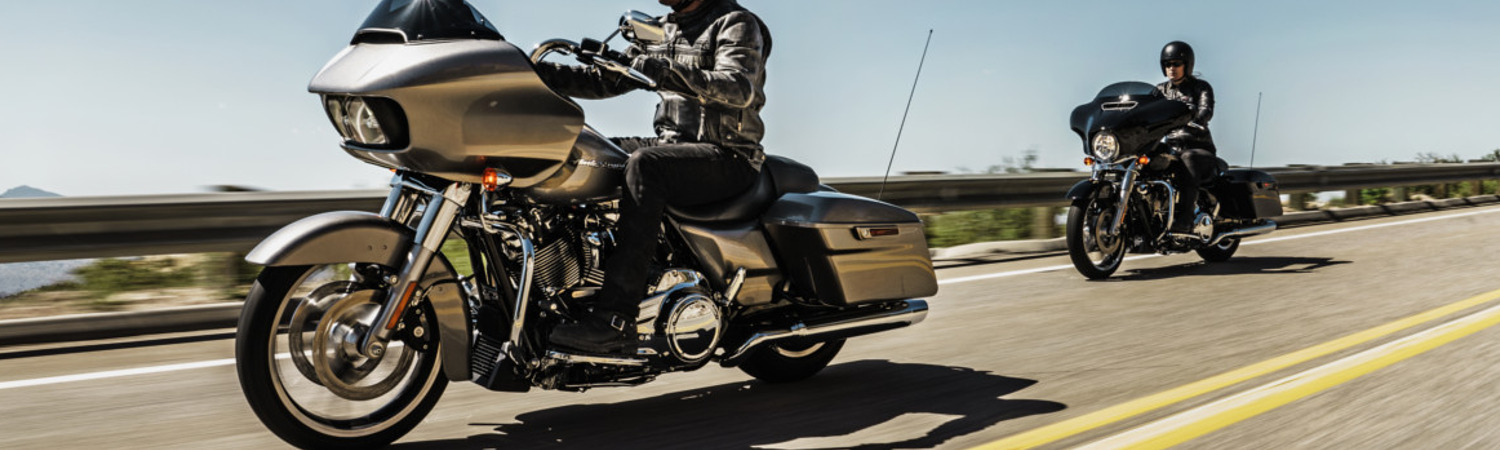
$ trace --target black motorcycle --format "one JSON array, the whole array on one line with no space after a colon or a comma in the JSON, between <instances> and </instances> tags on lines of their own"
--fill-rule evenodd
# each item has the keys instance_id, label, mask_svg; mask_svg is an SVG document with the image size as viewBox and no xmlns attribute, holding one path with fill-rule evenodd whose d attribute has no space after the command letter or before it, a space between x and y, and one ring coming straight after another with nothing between
<instances>
[{"instance_id":1,"label":"black motorcycle","mask_svg":"<svg viewBox=\"0 0 1500 450\"><path fill-rule=\"evenodd\" d=\"M722 203L670 210L652 267L654 283L640 305L637 351L628 355L581 354L550 346L546 337L555 326L584 318L604 278L602 263L615 248L613 236L627 154L584 123L581 106L547 88L532 64L550 53L564 53L650 88L655 83L612 58L603 41L547 41L530 54L507 42L480 13L462 0L384 0L345 48L310 82L349 155L395 172L390 193L380 213L331 212L302 219L271 235L246 257L265 266L246 300L236 339L237 370L244 394L262 423L290 444L311 448L380 446L392 442L416 426L434 406L449 381L470 381L494 391L524 392L534 388L579 391L595 387L640 385L664 373L695 370L715 362L773 383L805 379L824 368L850 337L902 327L922 321L937 286L919 217L899 207L827 189L810 168L785 158L769 157L754 187ZM633 11L621 19L621 34L639 43L663 37L658 20ZM464 254L470 271L460 272L448 258Z\"/></svg>"},{"instance_id":2,"label":"black motorcycle","mask_svg":"<svg viewBox=\"0 0 1500 450\"><path fill-rule=\"evenodd\" d=\"M1191 233L1171 233L1178 193L1174 177L1168 170L1181 153L1183 140L1173 132L1188 124L1192 114L1184 103L1166 99L1153 85L1140 82L1120 82L1102 89L1093 101L1076 107L1071 116L1071 128L1083 139L1086 164L1092 167L1092 176L1071 188L1066 197L1071 201L1067 219L1066 238L1070 257L1077 270L1089 279L1106 279L1118 269L1127 252L1182 253L1195 250L1202 258L1213 263L1227 260L1237 251L1241 238L1275 231L1276 223L1268 219L1282 214L1276 179L1264 172L1246 169L1230 169L1222 159L1217 160L1215 175L1201 184Z\"/></svg>"}]
</instances>

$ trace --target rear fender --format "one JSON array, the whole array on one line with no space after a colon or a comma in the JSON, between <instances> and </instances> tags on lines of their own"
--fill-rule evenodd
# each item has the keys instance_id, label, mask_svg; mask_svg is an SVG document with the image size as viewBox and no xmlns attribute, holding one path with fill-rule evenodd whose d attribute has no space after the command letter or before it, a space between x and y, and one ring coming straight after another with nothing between
<instances>
[{"instance_id":1,"label":"rear fender","mask_svg":"<svg viewBox=\"0 0 1500 450\"><path fill-rule=\"evenodd\" d=\"M364 212L338 211L311 216L285 226L265 239L246 256L248 262L269 266L288 266L348 263L366 263L377 264L399 270L404 266L415 234L410 228L378 215ZM418 285L435 312L441 347L441 357L445 374L451 381L469 380L470 324L469 311L458 281L458 275L446 257L439 252L433 259Z\"/></svg>"}]
</instances>

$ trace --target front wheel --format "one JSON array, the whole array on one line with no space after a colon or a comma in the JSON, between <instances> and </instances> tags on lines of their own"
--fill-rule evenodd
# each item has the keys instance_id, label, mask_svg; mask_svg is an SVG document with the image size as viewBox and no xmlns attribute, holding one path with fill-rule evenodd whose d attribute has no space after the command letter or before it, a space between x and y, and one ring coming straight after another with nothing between
<instances>
[{"instance_id":1,"label":"front wheel","mask_svg":"<svg viewBox=\"0 0 1500 450\"><path fill-rule=\"evenodd\" d=\"M1211 262L1222 262L1230 259L1237 250L1241 241L1237 238L1227 238L1213 246L1202 248L1195 251L1206 261Z\"/></svg>"},{"instance_id":2,"label":"front wheel","mask_svg":"<svg viewBox=\"0 0 1500 450\"><path fill-rule=\"evenodd\" d=\"M770 383L781 383L798 381L811 377L826 367L837 354L845 343L844 339L813 343L784 341L769 343L757 350L739 366L742 371L760 380Z\"/></svg>"},{"instance_id":3,"label":"front wheel","mask_svg":"<svg viewBox=\"0 0 1500 450\"><path fill-rule=\"evenodd\" d=\"M1112 237L1100 230L1108 229L1115 220L1118 207L1103 204L1099 199L1092 199L1075 201L1069 208L1066 230L1066 241L1071 261L1077 270L1087 278L1096 280L1109 278L1119 267L1124 258L1126 248L1123 230Z\"/></svg>"},{"instance_id":4,"label":"front wheel","mask_svg":"<svg viewBox=\"0 0 1500 450\"><path fill-rule=\"evenodd\" d=\"M353 263L318 266L270 267L261 273L246 300L236 335L236 361L241 388L254 412L269 429L290 444L304 448L364 448L388 445L415 427L435 405L448 384L441 372L434 316L426 301L409 313L404 325L379 357L367 358L355 351L359 337L374 324L386 291L364 281Z\"/></svg>"}]
</instances>

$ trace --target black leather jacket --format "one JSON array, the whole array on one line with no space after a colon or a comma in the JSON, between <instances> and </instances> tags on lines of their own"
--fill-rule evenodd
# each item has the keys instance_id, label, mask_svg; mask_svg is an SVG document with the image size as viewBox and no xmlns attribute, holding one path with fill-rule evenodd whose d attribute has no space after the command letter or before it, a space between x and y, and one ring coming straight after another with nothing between
<instances>
[{"instance_id":1,"label":"black leather jacket","mask_svg":"<svg viewBox=\"0 0 1500 450\"><path fill-rule=\"evenodd\" d=\"M765 64L771 48L770 34L758 17L732 0L706 0L699 10L686 14L672 14L665 18L666 41L658 44L631 47L625 54L632 59L632 67L655 80L661 97L654 120L657 135L663 143L707 143L731 150L758 168L765 157L760 142L764 134L764 124L759 114L765 103ZM554 90L571 97L595 99L617 96L633 90L634 86L612 74L602 74L598 68L544 63L537 66L542 77Z\"/></svg>"},{"instance_id":2,"label":"black leather jacket","mask_svg":"<svg viewBox=\"0 0 1500 450\"><path fill-rule=\"evenodd\" d=\"M1214 95L1212 87L1208 82L1189 75L1181 84L1175 85L1168 81L1155 86L1167 99L1180 101L1186 104L1192 112L1192 118L1187 126L1173 132L1173 135L1184 137L1184 143L1190 148L1200 148L1213 152L1217 151L1207 124L1212 118L1215 104Z\"/></svg>"}]
</instances>

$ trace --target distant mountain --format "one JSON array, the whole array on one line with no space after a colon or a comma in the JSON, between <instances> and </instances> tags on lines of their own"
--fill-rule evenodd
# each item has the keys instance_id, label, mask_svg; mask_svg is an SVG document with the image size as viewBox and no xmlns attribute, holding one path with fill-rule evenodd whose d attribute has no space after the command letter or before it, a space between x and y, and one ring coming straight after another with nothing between
<instances>
[{"instance_id":1,"label":"distant mountain","mask_svg":"<svg viewBox=\"0 0 1500 450\"><path fill-rule=\"evenodd\" d=\"M28 186L22 185L0 193L0 198L37 198L60 197L62 195Z\"/></svg>"}]
</instances>

